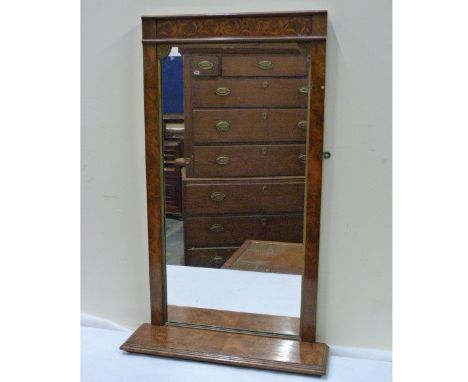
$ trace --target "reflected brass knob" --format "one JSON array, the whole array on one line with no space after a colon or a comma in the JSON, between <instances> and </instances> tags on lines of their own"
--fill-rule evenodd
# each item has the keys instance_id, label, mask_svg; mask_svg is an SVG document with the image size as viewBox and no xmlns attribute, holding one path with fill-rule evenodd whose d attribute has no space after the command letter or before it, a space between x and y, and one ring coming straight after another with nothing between
<instances>
[{"instance_id":1,"label":"reflected brass knob","mask_svg":"<svg viewBox=\"0 0 468 382\"><path fill-rule=\"evenodd\" d=\"M211 258L210 263L212 263L216 265L220 265L224 263L225 261L224 257L220 256L215 256Z\"/></svg>"},{"instance_id":2,"label":"reflected brass knob","mask_svg":"<svg viewBox=\"0 0 468 382\"><path fill-rule=\"evenodd\" d=\"M205 70L209 70L213 68L214 66L215 65L211 62L207 60L203 60L199 62L198 63L198 67L201 69Z\"/></svg>"},{"instance_id":3,"label":"reflected brass knob","mask_svg":"<svg viewBox=\"0 0 468 382\"><path fill-rule=\"evenodd\" d=\"M221 224L216 223L216 224L211 225L209 229L210 229L211 232L218 233L223 231L224 230L224 226Z\"/></svg>"},{"instance_id":4,"label":"reflected brass knob","mask_svg":"<svg viewBox=\"0 0 468 382\"><path fill-rule=\"evenodd\" d=\"M257 67L263 70L268 70L272 68L273 67L273 63L271 61L267 60L262 60L258 62L257 63Z\"/></svg>"},{"instance_id":5,"label":"reflected brass knob","mask_svg":"<svg viewBox=\"0 0 468 382\"><path fill-rule=\"evenodd\" d=\"M229 156L225 155L221 155L217 157L215 161L216 161L216 163L220 165L224 165L228 164L230 160Z\"/></svg>"},{"instance_id":6,"label":"reflected brass knob","mask_svg":"<svg viewBox=\"0 0 468 382\"><path fill-rule=\"evenodd\" d=\"M298 158L301 162L305 162L306 160L306 155L304 154L300 154L298 157Z\"/></svg>"},{"instance_id":7,"label":"reflected brass knob","mask_svg":"<svg viewBox=\"0 0 468 382\"><path fill-rule=\"evenodd\" d=\"M297 127L303 130L306 130L307 128L307 122L306 120L302 120L298 122Z\"/></svg>"},{"instance_id":8,"label":"reflected brass knob","mask_svg":"<svg viewBox=\"0 0 468 382\"><path fill-rule=\"evenodd\" d=\"M216 95L222 96L226 96L230 94L230 89L226 87L218 87L215 91Z\"/></svg>"},{"instance_id":9,"label":"reflected brass knob","mask_svg":"<svg viewBox=\"0 0 468 382\"><path fill-rule=\"evenodd\" d=\"M227 121L218 121L215 126L217 131L221 132L225 132L229 130L230 128L230 123Z\"/></svg>"},{"instance_id":10,"label":"reflected brass knob","mask_svg":"<svg viewBox=\"0 0 468 382\"><path fill-rule=\"evenodd\" d=\"M216 202L220 202L224 200L225 198L225 194L221 192L213 192L210 196L211 199Z\"/></svg>"},{"instance_id":11,"label":"reflected brass knob","mask_svg":"<svg viewBox=\"0 0 468 382\"><path fill-rule=\"evenodd\" d=\"M299 93L305 95L307 95L309 90L309 88L307 87L302 87L299 89Z\"/></svg>"}]
</instances>

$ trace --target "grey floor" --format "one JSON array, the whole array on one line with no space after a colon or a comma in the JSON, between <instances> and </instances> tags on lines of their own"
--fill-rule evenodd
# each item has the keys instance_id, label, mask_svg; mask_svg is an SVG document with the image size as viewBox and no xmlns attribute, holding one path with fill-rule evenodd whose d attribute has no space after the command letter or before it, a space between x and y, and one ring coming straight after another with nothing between
<instances>
[{"instance_id":1,"label":"grey floor","mask_svg":"<svg viewBox=\"0 0 468 382\"><path fill-rule=\"evenodd\" d=\"M183 221L178 219L170 218L166 218L166 228L165 226L166 234L166 264L171 265L184 265L184 249L183 226Z\"/></svg>"}]
</instances>

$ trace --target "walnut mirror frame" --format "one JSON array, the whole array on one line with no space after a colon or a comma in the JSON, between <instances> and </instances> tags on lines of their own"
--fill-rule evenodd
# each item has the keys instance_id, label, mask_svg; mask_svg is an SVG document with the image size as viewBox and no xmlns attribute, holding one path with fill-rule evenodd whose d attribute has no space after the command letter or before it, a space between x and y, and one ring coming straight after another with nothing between
<instances>
[{"instance_id":1,"label":"walnut mirror frame","mask_svg":"<svg viewBox=\"0 0 468 382\"><path fill-rule=\"evenodd\" d=\"M143 324L120 348L126 351L146 354L314 375L325 375L328 357L328 345L316 342L316 315L319 249L320 214L323 150L323 127L325 84L325 58L327 23L327 11L309 11L304 12L169 16L142 16L143 44L146 171L151 313L151 324ZM309 82L306 175L304 244L305 248L301 295L301 311L299 321L299 336L284 337L258 333L249 333L233 330L222 330L221 326L216 328L203 328L169 322L167 318L166 275L164 248L164 224L162 154L161 62L171 46L198 43L287 43L297 43L301 50L309 59ZM229 315L224 319L229 322Z\"/></svg>"}]
</instances>

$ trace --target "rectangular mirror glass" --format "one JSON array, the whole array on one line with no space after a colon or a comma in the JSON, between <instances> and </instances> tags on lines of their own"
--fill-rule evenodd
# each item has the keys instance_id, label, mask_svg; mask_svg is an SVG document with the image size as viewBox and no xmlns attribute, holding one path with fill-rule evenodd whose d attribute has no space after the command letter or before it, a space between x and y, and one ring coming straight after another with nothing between
<instances>
[{"instance_id":1,"label":"rectangular mirror glass","mask_svg":"<svg viewBox=\"0 0 468 382\"><path fill-rule=\"evenodd\" d=\"M161 61L162 95L162 121L164 164L165 250L168 321L174 324L250 332L259 332L282 336L298 336L304 252L303 246L306 150L308 118L309 61L297 43L251 44L196 44L171 47L169 55Z\"/></svg>"}]
</instances>

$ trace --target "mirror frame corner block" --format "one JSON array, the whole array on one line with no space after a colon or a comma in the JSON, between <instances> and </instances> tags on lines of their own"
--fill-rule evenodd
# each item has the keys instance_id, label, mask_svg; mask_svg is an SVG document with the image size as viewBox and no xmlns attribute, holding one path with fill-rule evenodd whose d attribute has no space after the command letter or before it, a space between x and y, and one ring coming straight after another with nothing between
<instances>
[{"instance_id":1,"label":"mirror frame corner block","mask_svg":"<svg viewBox=\"0 0 468 382\"><path fill-rule=\"evenodd\" d=\"M322 171L325 82L325 58L327 27L327 11L303 11L295 12L202 15L142 16L144 81L145 146L150 285L151 323L142 324L120 348L130 352L185 359L313 375L325 375L328 359L328 345L316 342L316 323ZM298 339L292 339L173 325L167 319L166 286L163 224L163 179L161 157L162 136L161 127L162 113L159 106L161 97L160 60L169 54L169 47L197 43L253 43L298 43L301 49L310 57L309 124L307 144L305 220L304 240L305 252L301 299L300 331Z\"/></svg>"}]
</instances>

